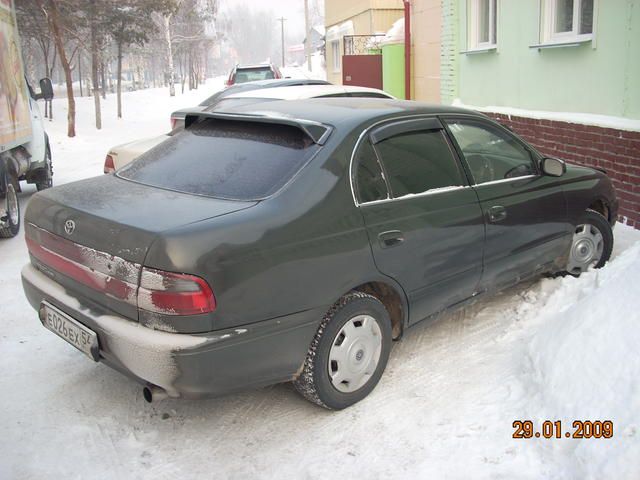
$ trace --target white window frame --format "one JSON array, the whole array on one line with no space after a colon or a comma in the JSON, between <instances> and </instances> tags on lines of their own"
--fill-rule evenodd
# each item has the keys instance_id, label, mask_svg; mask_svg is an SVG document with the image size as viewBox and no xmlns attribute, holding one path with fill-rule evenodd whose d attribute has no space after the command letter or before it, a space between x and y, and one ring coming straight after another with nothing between
<instances>
[{"instance_id":1,"label":"white window frame","mask_svg":"<svg viewBox=\"0 0 640 480\"><path fill-rule=\"evenodd\" d=\"M542 42L547 43L559 43L582 42L588 41L593 39L596 25L597 1L599 0L594 0L592 23L592 33L580 34L579 30L582 7L583 0L574 0L573 13L572 30L565 32L555 32L555 27L557 11L557 0L541 0L543 12L542 13Z\"/></svg>"},{"instance_id":2,"label":"white window frame","mask_svg":"<svg viewBox=\"0 0 640 480\"><path fill-rule=\"evenodd\" d=\"M468 14L467 28L468 42L468 48L470 51L477 50L486 50L495 49L497 45L497 18L498 0L489 0L489 42L480 41L479 35L480 35L480 0L468 0L467 8Z\"/></svg>"},{"instance_id":3,"label":"white window frame","mask_svg":"<svg viewBox=\"0 0 640 480\"><path fill-rule=\"evenodd\" d=\"M340 40L336 39L331 41L332 57L333 57L332 64L334 74L341 71L341 63Z\"/></svg>"}]
</instances>

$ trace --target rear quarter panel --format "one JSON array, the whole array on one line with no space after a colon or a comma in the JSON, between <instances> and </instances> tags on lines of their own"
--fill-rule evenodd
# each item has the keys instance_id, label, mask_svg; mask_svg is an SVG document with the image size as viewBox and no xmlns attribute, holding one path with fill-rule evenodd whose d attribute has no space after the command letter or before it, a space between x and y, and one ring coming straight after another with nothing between
<instances>
[{"instance_id":1,"label":"rear quarter panel","mask_svg":"<svg viewBox=\"0 0 640 480\"><path fill-rule=\"evenodd\" d=\"M355 137L331 138L319 154L281 192L249 209L163 233L149 250L145 264L152 267L174 271L191 272L206 279L214 291L218 307L210 316L212 330L238 326L318 308L325 311L341 296L356 286L380 277L373 263L368 239L360 212L354 205L348 180L348 165Z\"/></svg>"}]
</instances>

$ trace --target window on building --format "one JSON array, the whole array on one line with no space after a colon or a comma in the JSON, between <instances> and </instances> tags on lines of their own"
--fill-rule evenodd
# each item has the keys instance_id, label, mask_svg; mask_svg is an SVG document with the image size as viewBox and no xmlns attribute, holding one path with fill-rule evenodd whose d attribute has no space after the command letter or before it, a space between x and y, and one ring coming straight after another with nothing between
<instances>
[{"instance_id":1,"label":"window on building","mask_svg":"<svg viewBox=\"0 0 640 480\"><path fill-rule=\"evenodd\" d=\"M588 40L592 38L593 32L594 10L594 2L597 0L544 0L543 5L543 40L547 42L557 42L581 40Z\"/></svg>"},{"instance_id":2,"label":"window on building","mask_svg":"<svg viewBox=\"0 0 640 480\"><path fill-rule=\"evenodd\" d=\"M333 71L336 72L341 70L341 61L340 48L340 44L339 40L335 40L331 42L331 43L333 62Z\"/></svg>"},{"instance_id":3,"label":"window on building","mask_svg":"<svg viewBox=\"0 0 640 480\"><path fill-rule=\"evenodd\" d=\"M496 28L497 22L497 0L469 0L468 7L468 37L469 49L482 49L495 47L497 40Z\"/></svg>"},{"instance_id":4,"label":"window on building","mask_svg":"<svg viewBox=\"0 0 640 480\"><path fill-rule=\"evenodd\" d=\"M442 130L432 130L406 133L395 136L380 142L375 146L388 176L389 185L394 198L400 197L411 194L418 194L440 188L463 185L462 175Z\"/></svg>"}]
</instances>

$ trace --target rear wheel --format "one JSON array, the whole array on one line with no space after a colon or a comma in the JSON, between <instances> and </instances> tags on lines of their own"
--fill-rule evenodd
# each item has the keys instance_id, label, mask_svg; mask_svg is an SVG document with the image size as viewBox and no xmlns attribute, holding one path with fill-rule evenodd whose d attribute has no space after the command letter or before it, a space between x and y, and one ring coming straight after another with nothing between
<instances>
[{"instance_id":1,"label":"rear wheel","mask_svg":"<svg viewBox=\"0 0 640 480\"><path fill-rule=\"evenodd\" d=\"M376 297L360 292L353 292L343 297L327 312L320 325L308 352L302 374L294 383L297 390L310 401L328 409L343 409L365 398L376 386L386 366L391 348L392 331L390 318L384 306Z\"/></svg>"},{"instance_id":2,"label":"rear wheel","mask_svg":"<svg viewBox=\"0 0 640 480\"><path fill-rule=\"evenodd\" d=\"M18 197L14 185L9 177L6 174L3 180L5 193L4 198L0 198L0 204L3 204L4 215L1 220L2 222L2 227L0 227L0 238L10 238L15 236L19 232L20 226L20 210Z\"/></svg>"},{"instance_id":3,"label":"rear wheel","mask_svg":"<svg viewBox=\"0 0 640 480\"><path fill-rule=\"evenodd\" d=\"M580 219L575 229L571 246L566 272L572 275L577 276L591 267L596 268L601 268L609 260L613 246L613 233L610 225L604 216L593 210L587 210Z\"/></svg>"}]
</instances>

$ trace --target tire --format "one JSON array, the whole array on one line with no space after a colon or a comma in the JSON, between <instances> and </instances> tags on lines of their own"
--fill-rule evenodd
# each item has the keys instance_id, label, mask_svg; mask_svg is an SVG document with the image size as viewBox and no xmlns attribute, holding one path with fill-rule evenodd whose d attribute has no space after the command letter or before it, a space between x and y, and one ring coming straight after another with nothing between
<instances>
[{"instance_id":1,"label":"tire","mask_svg":"<svg viewBox=\"0 0 640 480\"><path fill-rule=\"evenodd\" d=\"M614 240L613 233L611 226L605 217L601 214L593 210L587 209L580 218L577 223L569 253L566 272L571 275L578 276L590 267L597 268L603 267L610 258L613 247Z\"/></svg>"},{"instance_id":2,"label":"tire","mask_svg":"<svg viewBox=\"0 0 640 480\"><path fill-rule=\"evenodd\" d=\"M0 204L2 204L5 212L6 218L3 218L4 222L2 227L0 227L0 238L10 238L16 236L20 229L20 209L19 200L13 183L8 175L5 175L3 181L5 186L4 190L6 194L0 198Z\"/></svg>"},{"instance_id":3,"label":"tire","mask_svg":"<svg viewBox=\"0 0 640 480\"><path fill-rule=\"evenodd\" d=\"M383 304L376 298L371 295L360 292L351 292L335 303L325 315L309 348L302 372L294 382L295 389L308 400L327 409L338 410L348 407L363 399L375 388L385 369L391 349L392 339L392 328L389 315ZM344 359L340 361L329 359L338 355L344 355ZM339 380L345 375L350 376L341 382ZM344 349L339 348L344 345Z\"/></svg>"},{"instance_id":4,"label":"tire","mask_svg":"<svg viewBox=\"0 0 640 480\"><path fill-rule=\"evenodd\" d=\"M41 191L53 186L53 175L51 155L50 148L48 144L47 144L45 152L45 166L39 174L42 180L36 183L37 191Z\"/></svg>"}]
</instances>

